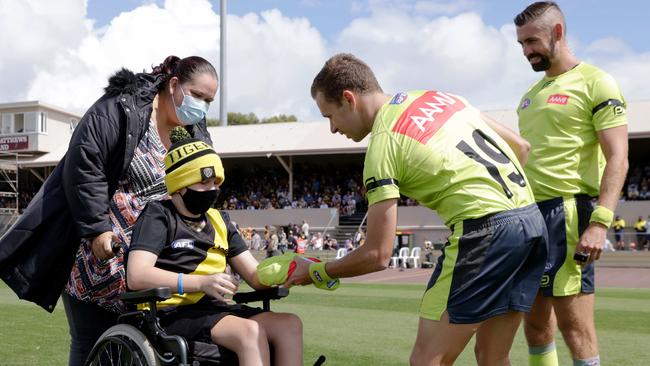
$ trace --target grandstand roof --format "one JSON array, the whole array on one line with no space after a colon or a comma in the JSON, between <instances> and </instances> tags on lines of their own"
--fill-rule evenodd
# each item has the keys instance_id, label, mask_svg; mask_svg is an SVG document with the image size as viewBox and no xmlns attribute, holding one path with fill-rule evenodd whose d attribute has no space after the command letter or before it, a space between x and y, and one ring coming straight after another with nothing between
<instances>
[{"instance_id":1,"label":"grandstand roof","mask_svg":"<svg viewBox=\"0 0 650 366\"><path fill-rule=\"evenodd\" d=\"M244 157L280 155L313 155L355 153L365 153L368 141L368 137L358 144L340 135L330 134L329 123L325 121L314 122L262 124L220 127L209 127L216 151L224 158L233 157ZM650 100L628 102L628 112L629 133L631 138L641 138L650 137ZM491 117L513 130L518 131L516 110L510 109L484 111Z\"/></svg>"},{"instance_id":2,"label":"grandstand roof","mask_svg":"<svg viewBox=\"0 0 650 366\"><path fill-rule=\"evenodd\" d=\"M220 127L210 127L209 131L212 137L215 149L223 158L234 157L244 157L282 155L313 155L355 153L364 153L367 146L368 138L364 139L361 143L357 143L340 135L331 134L328 122L292 122L288 123L260 124Z\"/></svg>"},{"instance_id":3,"label":"grandstand roof","mask_svg":"<svg viewBox=\"0 0 650 366\"><path fill-rule=\"evenodd\" d=\"M68 143L67 143L60 145L57 149L34 158L28 159L23 159L18 161L18 165L21 169L26 168L35 168L39 167L56 166L66 153L68 148Z\"/></svg>"}]
</instances>

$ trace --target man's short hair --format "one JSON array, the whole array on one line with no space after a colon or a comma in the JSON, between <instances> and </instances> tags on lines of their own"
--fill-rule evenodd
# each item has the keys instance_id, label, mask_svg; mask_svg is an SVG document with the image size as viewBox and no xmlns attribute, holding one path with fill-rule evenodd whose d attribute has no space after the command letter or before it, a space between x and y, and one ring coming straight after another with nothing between
<instances>
[{"instance_id":1,"label":"man's short hair","mask_svg":"<svg viewBox=\"0 0 650 366\"><path fill-rule=\"evenodd\" d=\"M343 91L348 90L357 93L364 94L378 92L383 92L374 74L368 65L351 54L341 53L330 58L316 76L311 87L311 94L312 98L316 98L317 92L322 92L326 100L340 105Z\"/></svg>"},{"instance_id":2,"label":"man's short hair","mask_svg":"<svg viewBox=\"0 0 650 366\"><path fill-rule=\"evenodd\" d=\"M516 26L520 27L530 22L538 19L544 15L548 10L552 9L562 14L562 12L557 4L553 1L540 1L532 4L527 7L513 19Z\"/></svg>"}]
</instances>

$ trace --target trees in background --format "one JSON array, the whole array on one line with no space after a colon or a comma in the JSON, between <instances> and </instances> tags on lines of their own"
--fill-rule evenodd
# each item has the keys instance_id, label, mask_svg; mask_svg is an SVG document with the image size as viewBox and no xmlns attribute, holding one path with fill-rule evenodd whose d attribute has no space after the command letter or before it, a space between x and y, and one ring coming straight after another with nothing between
<instances>
[{"instance_id":1,"label":"trees in background","mask_svg":"<svg viewBox=\"0 0 650 366\"><path fill-rule=\"evenodd\" d=\"M228 125L242 125L270 123L291 122L297 122L297 117L293 115L288 115L282 114L266 118L260 119L253 113L248 113L228 112ZM207 122L208 126L219 126L219 119L208 119Z\"/></svg>"}]
</instances>

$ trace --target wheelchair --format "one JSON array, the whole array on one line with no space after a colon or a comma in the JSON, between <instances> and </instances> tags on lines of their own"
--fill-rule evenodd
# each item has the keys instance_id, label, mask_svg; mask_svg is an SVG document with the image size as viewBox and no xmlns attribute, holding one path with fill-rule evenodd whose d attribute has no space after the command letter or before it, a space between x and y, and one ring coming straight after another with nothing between
<instances>
[{"instance_id":1,"label":"wheelchair","mask_svg":"<svg viewBox=\"0 0 650 366\"><path fill-rule=\"evenodd\" d=\"M86 363L87 366L217 366L225 365L236 366L238 362L236 354L226 348L212 343L194 342L188 342L182 337L174 335L167 335L159 324L156 309L156 302L165 300L171 297L171 290L167 288L155 288L146 290L123 293L120 298L130 307L140 304L149 304L148 310L137 310L125 313L119 316L118 323L104 332L94 346ZM236 303L263 302L263 309L268 311L270 307L270 301L279 299L287 296L290 291L282 286L258 291L234 294L233 299ZM326 359L321 355L314 365L321 365Z\"/></svg>"}]
</instances>

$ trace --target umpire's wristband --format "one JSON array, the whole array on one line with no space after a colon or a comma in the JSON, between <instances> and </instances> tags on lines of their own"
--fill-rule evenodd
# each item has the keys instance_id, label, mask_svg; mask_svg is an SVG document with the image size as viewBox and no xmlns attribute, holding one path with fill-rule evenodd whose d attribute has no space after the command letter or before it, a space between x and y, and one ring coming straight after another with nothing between
<instances>
[{"instance_id":1,"label":"umpire's wristband","mask_svg":"<svg viewBox=\"0 0 650 366\"><path fill-rule=\"evenodd\" d=\"M326 272L325 268L326 262L315 262L310 264L309 269L309 275L312 281L317 288L329 290L334 290L339 287L340 280L331 278Z\"/></svg>"},{"instance_id":2,"label":"umpire's wristband","mask_svg":"<svg viewBox=\"0 0 650 366\"><path fill-rule=\"evenodd\" d=\"M608 228L610 227L613 220L614 213L606 207L597 205L593 211L590 217L590 223L598 223Z\"/></svg>"}]
</instances>

